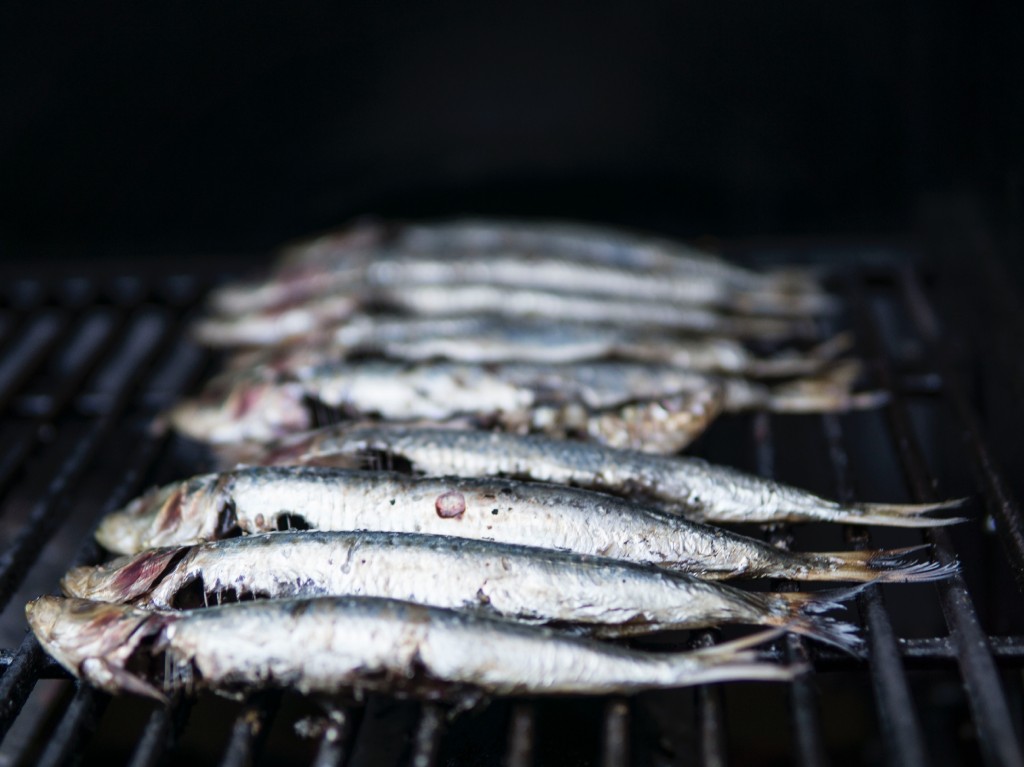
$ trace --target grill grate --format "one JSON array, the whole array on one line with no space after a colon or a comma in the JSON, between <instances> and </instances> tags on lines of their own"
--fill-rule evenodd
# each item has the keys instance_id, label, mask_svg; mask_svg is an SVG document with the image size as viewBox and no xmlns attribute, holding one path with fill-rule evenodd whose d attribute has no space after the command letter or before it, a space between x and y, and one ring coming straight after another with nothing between
<instances>
[{"instance_id":1,"label":"grill grate","mask_svg":"<svg viewBox=\"0 0 1024 767\"><path fill-rule=\"evenodd\" d=\"M764 652L781 661L809 661L814 669L783 688L735 684L603 700L501 701L450 722L442 706L393 701L379 696L341 706L315 721L304 741L293 733L293 723L317 710L287 694L261 695L241 705L201 700L169 708L117 700L68 680L25 631L20 609L26 598L52 589L68 565L97 562L102 555L88 533L97 520L148 486L201 469L201 455L148 425L156 413L211 372L213 360L184 337L212 280L201 274L183 278L17 281L0 288L0 421L7 437L0 446L0 610L5 649L0 650L0 758L4 764L64 764L79 758L147 765L187 758L232 765L306 762L321 765L476 763L537 764L588 763L724 764L779 761L815 766L834 763L955 764L982 758L988 764L1020 765L1024 651L1024 530L1015 496L995 457L1010 455L985 437L992 429L981 399L968 385L977 371L960 367L932 303L936 288L898 257L845 271L838 280L874 384L893 393L881 412L817 416L730 416L716 424L694 449L709 457L844 499L909 497L918 503L961 493L973 497L967 512L979 518L962 527L925 532L941 561L962 560L964 574L931 587L868 587L855 603L868 644L863 658L854 658L791 635ZM780 525L766 532L777 545L805 548L818 540L857 547L905 545L922 539L908 531L800 530ZM719 631L692 635L692 646L717 642ZM1008 287L1004 280L995 312L1006 312ZM1019 386L1019 369L1010 365L1007 386Z\"/></svg>"}]
</instances>

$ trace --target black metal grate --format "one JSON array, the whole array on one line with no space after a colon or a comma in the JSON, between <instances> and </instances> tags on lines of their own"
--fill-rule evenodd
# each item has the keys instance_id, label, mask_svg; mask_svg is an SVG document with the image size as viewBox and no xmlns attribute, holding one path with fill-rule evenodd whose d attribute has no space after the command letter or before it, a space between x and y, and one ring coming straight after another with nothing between
<instances>
[{"instance_id":1,"label":"black metal grate","mask_svg":"<svg viewBox=\"0 0 1024 767\"><path fill-rule=\"evenodd\" d=\"M971 291L953 291L970 310L958 313L937 284L915 272L899 254L842 270L835 285L849 300L849 317L874 384L892 392L891 403L881 411L835 416L733 416L716 423L694 448L703 455L841 498L928 500L966 494L970 524L924 534L942 561L961 559L964 575L933 586L871 586L853 608L868 640L864 658L853 658L791 636L764 652L778 660L810 660L814 670L787 686L741 684L599 700L503 700L451 720L443 707L376 697L339 706L326 717L317 705L288 694L261 695L241 705L206 697L168 709L135 700L111 698L69 680L25 632L21 609L27 598L55 589L57 577L72 564L96 562L102 555L89 534L98 518L150 485L201 469L202 455L149 427L154 415L209 374L213 360L186 340L186 329L212 282L204 277L18 281L0 286L0 509L0 636L0 758L3 764L94 762L146 765L189 760L225 764L554 764L969 764L1024 764L1020 750L1024 709L1024 530L1012 483L997 466L1015 467L1014 444L989 441L1017 411L989 405L991 390L1007 387L1015 407L1022 368L991 352L964 363L964 338L1002 343L988 319L1014 315L1012 287L1000 284L1000 300L991 307L974 304ZM765 532L777 545L824 548L920 543L919 532L777 528ZM687 639L694 646L717 641L720 632L701 632ZM298 720L306 720L305 737L295 733Z\"/></svg>"}]
</instances>

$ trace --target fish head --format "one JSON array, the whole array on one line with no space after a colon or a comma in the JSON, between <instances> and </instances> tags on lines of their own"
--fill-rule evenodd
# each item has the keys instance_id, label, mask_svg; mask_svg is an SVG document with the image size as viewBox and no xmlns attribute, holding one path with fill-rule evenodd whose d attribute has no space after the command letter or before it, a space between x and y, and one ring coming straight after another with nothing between
<instances>
[{"instance_id":1,"label":"fish head","mask_svg":"<svg viewBox=\"0 0 1024 767\"><path fill-rule=\"evenodd\" d=\"M174 616L146 612L129 607L79 599L43 596L26 605L26 616L32 630L43 648L69 672L108 692L128 691L165 701L164 694L129 669L130 662L147 639L155 639L167 625L175 620Z\"/></svg>"},{"instance_id":2,"label":"fish head","mask_svg":"<svg viewBox=\"0 0 1024 767\"><path fill-rule=\"evenodd\" d=\"M150 591L162 578L188 551L188 547L171 547L145 551L135 556L119 557L105 564L72 568L61 580L61 589L67 596L113 603L129 603Z\"/></svg>"},{"instance_id":3,"label":"fish head","mask_svg":"<svg viewBox=\"0 0 1024 767\"><path fill-rule=\"evenodd\" d=\"M223 382L209 388L199 397L181 403L170 411L169 419L174 428L193 439L214 444L225 444L248 440L266 442L287 434L308 429L312 426L311 414L303 402L304 392L302 385L296 382L279 382L256 376L245 376L227 384Z\"/></svg>"},{"instance_id":4,"label":"fish head","mask_svg":"<svg viewBox=\"0 0 1024 767\"><path fill-rule=\"evenodd\" d=\"M236 520L232 504L222 485L230 475L207 474L153 489L134 500L125 507L106 516L97 529L96 538L104 547L113 552L123 554L134 554L152 548L187 544L224 537L236 528Z\"/></svg>"}]
</instances>

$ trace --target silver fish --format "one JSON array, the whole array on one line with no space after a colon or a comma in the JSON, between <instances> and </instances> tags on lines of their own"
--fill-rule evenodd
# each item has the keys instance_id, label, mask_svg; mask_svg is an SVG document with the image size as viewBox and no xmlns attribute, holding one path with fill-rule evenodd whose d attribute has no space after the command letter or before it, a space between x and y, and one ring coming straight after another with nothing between
<instances>
[{"instance_id":1,"label":"silver fish","mask_svg":"<svg viewBox=\"0 0 1024 767\"><path fill-rule=\"evenodd\" d=\"M390 532L440 535L554 549L657 565L710 578L759 577L833 581L918 581L945 577L953 571L933 562L920 562L913 558L920 548L868 552L808 553L787 552L752 538L693 522L606 494L542 483L527 483L501 479L417 478L401 474L301 467L277 468L260 467L199 476L150 491L102 521L95 536L104 547L116 553L133 554L149 548L196 543L230 536L293 529Z\"/></svg>"},{"instance_id":2,"label":"silver fish","mask_svg":"<svg viewBox=\"0 0 1024 767\"><path fill-rule=\"evenodd\" d=\"M759 662L747 648L778 636L778 630L690 653L646 653L501 620L382 599L338 598L245 602L178 613L154 613L127 606L45 596L26 605L28 621L44 649L72 674L110 693L133 693L165 702L170 694L208 689L234 698L266 688L289 688L303 693L376 692L437 698L467 694L604 694L737 680L787 680L803 669Z\"/></svg>"},{"instance_id":3,"label":"silver fish","mask_svg":"<svg viewBox=\"0 0 1024 767\"><path fill-rule=\"evenodd\" d=\"M563 364L609 359L661 363L687 370L754 377L789 377L816 373L852 346L850 334L840 334L805 353L787 351L768 356L758 356L737 340L719 337L653 337L646 332L608 326L542 322L530 319L502 319L491 316L472 316L449 318L415 318L359 314L352 317L333 330L301 337L301 341L260 351L239 351L227 364L234 370L268 365L280 372L347 359L350 355L372 353L392 359L415 361L442 360L471 363L521 362Z\"/></svg>"},{"instance_id":4,"label":"silver fish","mask_svg":"<svg viewBox=\"0 0 1024 767\"><path fill-rule=\"evenodd\" d=\"M806 272L755 272L678 243L638 238L608 229L506 223L459 222L393 229L362 225L289 248L271 281L227 286L214 293L211 306L223 315L247 313L343 290L360 281L363 286L466 282L602 294L724 306L735 311L804 314L833 310L836 304Z\"/></svg>"},{"instance_id":5,"label":"silver fish","mask_svg":"<svg viewBox=\"0 0 1024 767\"><path fill-rule=\"evenodd\" d=\"M421 317L445 317L487 314L509 318L530 318L561 322L602 323L623 327L643 328L761 340L813 339L817 336L814 324L807 319L727 314L709 308L645 300L560 293L534 288L504 287L482 284L422 285L354 288L346 282L346 286L310 300L278 307L268 312L209 317L197 322L193 332L198 341L214 346L269 345L302 338L307 334L326 332L358 308L385 307Z\"/></svg>"},{"instance_id":6,"label":"silver fish","mask_svg":"<svg viewBox=\"0 0 1024 767\"><path fill-rule=\"evenodd\" d=\"M476 477L501 476L575 486L637 498L665 512L680 514L692 520L717 524L829 522L846 524L903 527L929 527L962 523L964 518L928 518L921 515L958 506L962 499L930 504L839 503L787 485L693 457L661 456L575 441L559 440L539 435L513 435L496 432L381 424L356 426L337 425L290 437L275 445L226 448L225 458L233 462L268 466L299 465L345 468L386 468L405 461L413 472L427 475Z\"/></svg>"},{"instance_id":7,"label":"silver fish","mask_svg":"<svg viewBox=\"0 0 1024 767\"><path fill-rule=\"evenodd\" d=\"M357 596L393 598L436 607L480 611L526 623L577 625L598 636L618 636L737 623L783 627L854 652L860 644L855 627L820 615L838 606L833 599L806 593L753 593L681 573L598 557L587 557L550 550L447 537L410 534L303 531L238 537L190 547L157 549L94 567L74 568L61 583L65 595L101 601L132 604L149 610L204 606L248 598L299 598L319 596Z\"/></svg>"},{"instance_id":8,"label":"silver fish","mask_svg":"<svg viewBox=\"0 0 1024 767\"><path fill-rule=\"evenodd\" d=\"M701 433L720 412L765 409L781 412L818 412L877 406L885 398L880 392L851 393L859 368L856 362L838 364L818 375L771 386L743 379L723 377L658 364L601 362L566 365L528 364L482 365L440 362L416 365L391 362L316 364L316 352L299 350L298 355L312 354L310 367L290 364L285 372L272 368L230 372L212 381L196 399L184 401L167 415L172 425L184 434L206 442L267 441L315 426L315 413L303 403L314 402L325 407L392 420L427 419L437 421L469 415L492 421L513 432L539 431L556 436L582 434L603 444L655 452L676 452Z\"/></svg>"}]
</instances>

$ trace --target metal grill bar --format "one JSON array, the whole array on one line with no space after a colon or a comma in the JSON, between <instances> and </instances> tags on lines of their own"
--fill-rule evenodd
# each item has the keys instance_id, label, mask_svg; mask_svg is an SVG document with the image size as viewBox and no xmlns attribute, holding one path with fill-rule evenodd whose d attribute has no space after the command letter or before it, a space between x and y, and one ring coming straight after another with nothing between
<instances>
[{"instance_id":1,"label":"metal grill bar","mask_svg":"<svg viewBox=\"0 0 1024 767\"><path fill-rule=\"evenodd\" d=\"M280 704L281 695L278 691L257 695L251 702L247 704L236 718L232 727L230 739L221 762L222 767L248 767L253 763L254 757L266 737L272 720Z\"/></svg>"},{"instance_id":2,"label":"metal grill bar","mask_svg":"<svg viewBox=\"0 0 1024 767\"><path fill-rule=\"evenodd\" d=\"M173 708L161 707L155 710L148 720L129 762L129 767L155 767L163 761L184 728L191 706L186 702L176 704Z\"/></svg>"},{"instance_id":3,"label":"metal grill bar","mask_svg":"<svg viewBox=\"0 0 1024 767\"><path fill-rule=\"evenodd\" d=\"M506 753L506 761L507 767L530 767L533 763L536 712L534 706L524 703L513 705L508 728L508 745Z\"/></svg>"},{"instance_id":4,"label":"metal grill bar","mask_svg":"<svg viewBox=\"0 0 1024 767\"><path fill-rule=\"evenodd\" d=\"M130 401L129 393L138 384L148 367L160 352L172 329L168 324L149 348L145 349L121 380L114 382L112 400L117 404L91 427L48 487L42 499L32 508L25 526L16 538L0 555L0 609L4 608L27 572L29 567L67 513L72 504L69 493L84 474L102 442L110 435Z\"/></svg>"},{"instance_id":5,"label":"metal grill bar","mask_svg":"<svg viewBox=\"0 0 1024 767\"><path fill-rule=\"evenodd\" d=\"M878 719L885 743L889 763L895 765L928 765L924 738L909 689L909 684L899 656L897 640L877 586L867 588L859 601L867 628L866 638L871 679L878 708ZM853 496L852 485L849 478L849 460L843 443L841 426L837 416L827 414L822 420L835 475L836 497L841 501L850 502ZM865 533L848 530L845 535L859 549L868 548L868 537Z\"/></svg>"},{"instance_id":6,"label":"metal grill bar","mask_svg":"<svg viewBox=\"0 0 1024 767\"><path fill-rule=\"evenodd\" d=\"M1019 589L1024 594L1024 525L1019 504L1006 484L995 462L958 375L939 336L939 323L916 277L905 269L898 273L898 280L908 312L917 330L928 346L932 358L937 360L946 393L954 415L962 426L962 435L989 509L996 521L1000 533L999 538L1008 556ZM1020 325L1020 317L1016 316L1016 324Z\"/></svg>"},{"instance_id":7,"label":"metal grill bar","mask_svg":"<svg viewBox=\"0 0 1024 767\"><path fill-rule=\"evenodd\" d=\"M351 740L355 732L354 715L354 710L336 709L329 714L325 732L321 738L320 745L311 767L341 767L351 749Z\"/></svg>"},{"instance_id":8,"label":"metal grill bar","mask_svg":"<svg viewBox=\"0 0 1024 767\"><path fill-rule=\"evenodd\" d=\"M822 736L817 697L812 682L812 672L798 676L790 686L790 707L799 764L818 767L828 763ZM771 479L775 477L775 462L770 413L760 412L755 415L752 426L757 472L762 478ZM796 635L789 635L786 644L786 660L790 664L809 663L810 657L806 640ZM787 550L792 548L793 538L791 528L781 524L769 537L771 544ZM779 590L796 591L795 583L776 582L772 586Z\"/></svg>"},{"instance_id":9,"label":"metal grill bar","mask_svg":"<svg viewBox=\"0 0 1024 767\"><path fill-rule=\"evenodd\" d=\"M435 763L438 751L445 727L445 711L439 704L430 703L423 706L420 719L414 735L412 753L410 764L414 767L429 767Z\"/></svg>"},{"instance_id":10,"label":"metal grill bar","mask_svg":"<svg viewBox=\"0 0 1024 767\"><path fill-rule=\"evenodd\" d=\"M602 763L603 767L626 767L629 763L629 723L630 709L628 700L621 698L612 698L606 706L604 716Z\"/></svg>"},{"instance_id":11,"label":"metal grill bar","mask_svg":"<svg viewBox=\"0 0 1024 767\"><path fill-rule=\"evenodd\" d=\"M1024 765L1008 706L991 654L987 651L987 639L979 623L962 576L958 575L939 583L942 605L958 655L959 664L978 733L982 752L989 763L1007 765ZM912 425L906 403L897 388L889 363L884 354L878 325L861 292L856 290L855 305L862 320L865 340L876 361L879 378L883 386L892 392L892 398L886 410L887 418L914 499L919 502L935 501L931 480ZM939 528L926 534L935 548L937 558L945 564L956 560L949 534Z\"/></svg>"},{"instance_id":12,"label":"metal grill bar","mask_svg":"<svg viewBox=\"0 0 1024 767\"><path fill-rule=\"evenodd\" d=\"M57 767L69 763L82 747L94 730L109 701L109 697L93 688L79 683L72 701L59 724L53 737L49 742L39 762L40 767Z\"/></svg>"},{"instance_id":13,"label":"metal grill bar","mask_svg":"<svg viewBox=\"0 0 1024 767\"><path fill-rule=\"evenodd\" d=\"M725 722L721 689L716 686L699 686L696 691L697 705L696 709L698 740L698 751L701 764L707 767L723 767L726 763L726 743ZM715 644L715 631L699 632L693 644L694 648L707 647Z\"/></svg>"},{"instance_id":14,"label":"metal grill bar","mask_svg":"<svg viewBox=\"0 0 1024 767\"><path fill-rule=\"evenodd\" d=\"M27 528L0 560L8 569L0 571L0 582L6 590L0 593L0 606L7 600L49 538L58 519L47 524L47 519L64 515L50 511L58 504L71 506L65 495L82 475L100 446L114 430L119 418L132 401L131 394L147 374L151 362L157 358L174 330L182 332L187 319L185 313L180 312L163 334L159 334L149 348L136 355L128 374L111 381L117 406L98 421L73 452L44 498L33 510L30 518L37 526ZM56 736L50 743L42 758L60 764L91 733L106 702L106 697L88 688L81 688L62 718ZM4 701L3 715L0 719L0 738L6 732L33 687L42 653L34 638L29 634L19 651L19 655L0 681L0 694ZM139 491L142 478L159 453L163 440L148 439L132 452L133 466L127 468L123 481L118 483L104 508L104 512L113 510ZM114 340L113 336L98 345L76 372L78 383L107 356ZM99 549L90 537L74 559L73 565L88 564L98 561ZM68 395L59 394L48 416L59 415L68 405L73 389L63 388ZM122 339L129 336L131 325L125 324ZM197 366L186 380L193 380L199 371ZM1 580L7 574L8 582Z\"/></svg>"}]
</instances>

